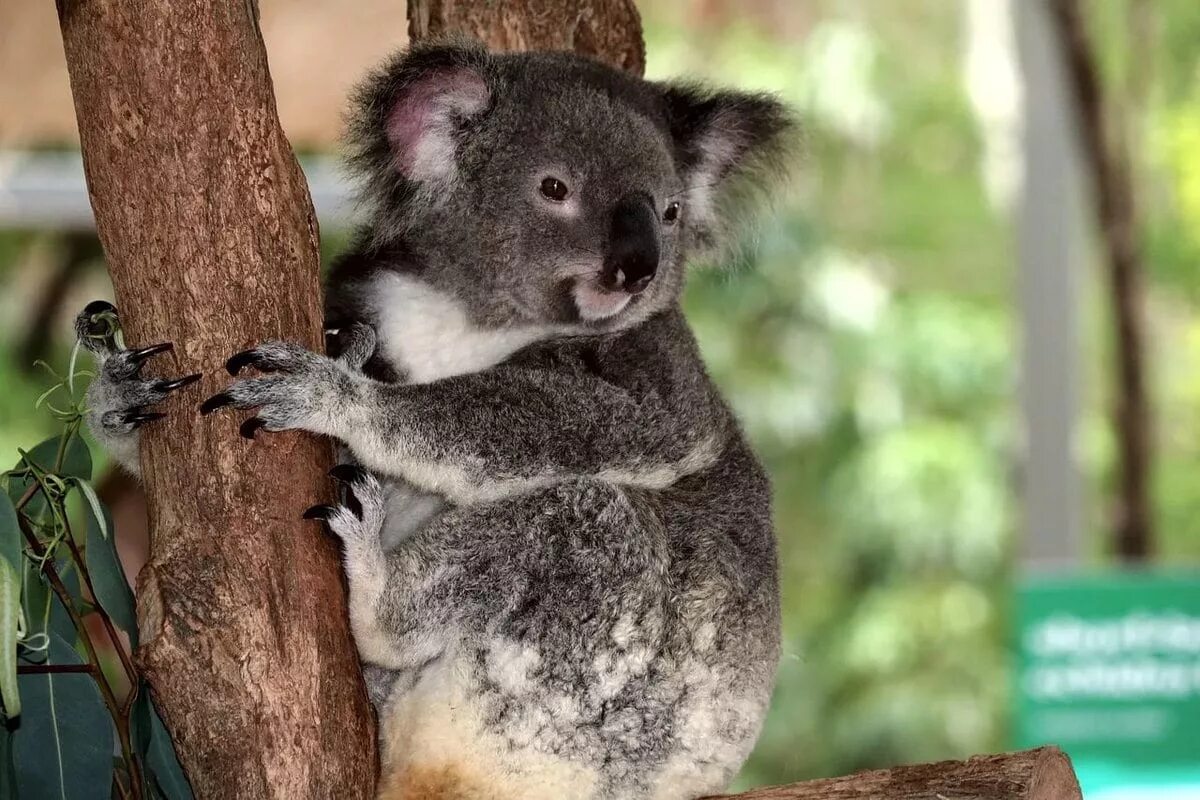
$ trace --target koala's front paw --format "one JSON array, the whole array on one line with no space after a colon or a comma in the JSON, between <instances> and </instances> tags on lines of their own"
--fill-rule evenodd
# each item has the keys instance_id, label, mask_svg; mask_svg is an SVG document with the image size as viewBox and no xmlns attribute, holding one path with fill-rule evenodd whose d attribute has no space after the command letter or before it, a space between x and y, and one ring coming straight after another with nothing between
<instances>
[{"instance_id":1,"label":"koala's front paw","mask_svg":"<svg viewBox=\"0 0 1200 800\"><path fill-rule=\"evenodd\" d=\"M198 381L202 375L196 374L172 380L148 380L141 377L140 372L146 361L154 355L172 350L172 343L163 343L132 350L124 349L117 335L118 323L116 309L105 301L96 301L87 305L76 318L75 327L81 345L97 356L97 373L87 392L87 420L92 433L119 456L123 441L129 441L138 428L165 415L149 408L164 400L168 394Z\"/></svg>"},{"instance_id":2,"label":"koala's front paw","mask_svg":"<svg viewBox=\"0 0 1200 800\"><path fill-rule=\"evenodd\" d=\"M381 537L386 516L386 498L383 488L375 476L358 466L349 464L341 464L331 470L329 474L343 484L345 490L343 503L337 506L323 505L314 506L304 513L304 518L323 520L331 531L343 542L347 567L361 566L360 561L382 557Z\"/></svg>"},{"instance_id":3,"label":"koala's front paw","mask_svg":"<svg viewBox=\"0 0 1200 800\"><path fill-rule=\"evenodd\" d=\"M257 414L244 422L240 429L242 436L253 439L257 430L277 431L300 429L319 434L336 435L338 421L344 413L353 389L352 372L345 360L335 360L308 350L298 345L282 342L269 342L236 354L227 361L226 368L234 377L247 367L252 367L265 374L256 378L247 378L236 381L224 391L206 400L199 409L205 415L222 408L257 409Z\"/></svg>"}]
</instances>

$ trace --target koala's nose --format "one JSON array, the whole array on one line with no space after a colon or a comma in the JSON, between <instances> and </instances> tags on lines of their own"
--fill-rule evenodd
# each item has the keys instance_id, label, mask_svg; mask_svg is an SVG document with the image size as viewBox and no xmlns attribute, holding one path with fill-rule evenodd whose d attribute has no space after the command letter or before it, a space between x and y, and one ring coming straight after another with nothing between
<instances>
[{"instance_id":1,"label":"koala's nose","mask_svg":"<svg viewBox=\"0 0 1200 800\"><path fill-rule=\"evenodd\" d=\"M654 278L659 264L660 254L657 217L652 199L647 193L634 193L623 198L618 202L613 211L608 252L604 262L603 283L610 290L622 289L631 294L636 294L644 290Z\"/></svg>"}]
</instances>

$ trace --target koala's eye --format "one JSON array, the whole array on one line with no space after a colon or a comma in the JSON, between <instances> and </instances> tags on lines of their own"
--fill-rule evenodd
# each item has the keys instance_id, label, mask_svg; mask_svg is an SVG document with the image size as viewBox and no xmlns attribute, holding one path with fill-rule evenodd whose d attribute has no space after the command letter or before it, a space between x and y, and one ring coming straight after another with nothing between
<instances>
[{"instance_id":1,"label":"koala's eye","mask_svg":"<svg viewBox=\"0 0 1200 800\"><path fill-rule=\"evenodd\" d=\"M663 214L663 221L667 224L673 224L678 220L681 207L679 202L671 202L668 205Z\"/></svg>"},{"instance_id":2,"label":"koala's eye","mask_svg":"<svg viewBox=\"0 0 1200 800\"><path fill-rule=\"evenodd\" d=\"M558 179L551 177L547 177L540 183L540 192L547 199L558 202L565 200L569 193L569 190L565 183Z\"/></svg>"}]
</instances>

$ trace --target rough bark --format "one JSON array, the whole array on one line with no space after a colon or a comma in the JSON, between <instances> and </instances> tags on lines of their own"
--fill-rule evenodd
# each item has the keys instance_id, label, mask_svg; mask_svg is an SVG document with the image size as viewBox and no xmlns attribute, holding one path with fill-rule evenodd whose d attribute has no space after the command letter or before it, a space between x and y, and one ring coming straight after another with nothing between
<instances>
[{"instance_id":1,"label":"rough bark","mask_svg":"<svg viewBox=\"0 0 1200 800\"><path fill-rule=\"evenodd\" d=\"M572 51L595 57L616 67L641 75L645 67L645 53L641 30L641 21L634 0L514 0L503 2L472 0L410 0L408 7L410 40L415 42L425 38L452 35L465 35L479 40L495 51L558 50Z\"/></svg>"},{"instance_id":2,"label":"rough bark","mask_svg":"<svg viewBox=\"0 0 1200 800\"><path fill-rule=\"evenodd\" d=\"M1110 122L1113 118L1102 82L1096 51L1079 0L1050 0L1049 6L1063 51L1070 88L1075 98L1079 133L1094 189L1096 219L1105 250L1106 274L1115 324L1116 382L1114 388L1114 420L1119 449L1119 493L1114 522L1114 552L1125 561L1144 561L1153 553L1154 539L1150 492L1152 461L1152 423L1146 385L1143 304L1144 268L1141 249L1141 234L1128 149Z\"/></svg>"},{"instance_id":3,"label":"rough bark","mask_svg":"<svg viewBox=\"0 0 1200 800\"><path fill-rule=\"evenodd\" d=\"M329 444L301 434L262 435L253 444L237 436L237 421L227 415L200 418L195 404L227 382L221 365L232 352L261 340L281 338L322 347L316 223L304 178L280 129L254 3L211 0L59 1L58 5L89 190L129 344L174 341L174 354L157 357L147 369L174 376L203 371L205 380L166 403L167 419L145 429L141 454L150 514L151 555L138 580L140 659L198 798L359 798L371 796L376 770L372 718L348 629L343 588L335 549L315 524L300 522L303 509L332 495L324 472L332 460Z\"/></svg>"},{"instance_id":4,"label":"rough bark","mask_svg":"<svg viewBox=\"0 0 1200 800\"><path fill-rule=\"evenodd\" d=\"M1068 757L1056 747L1042 747L1036 749L1007 754L978 756L962 761L950 761L865 772L849 776L756 790L734 796L739 800L947 800L1081 800L1081 791Z\"/></svg>"}]
</instances>

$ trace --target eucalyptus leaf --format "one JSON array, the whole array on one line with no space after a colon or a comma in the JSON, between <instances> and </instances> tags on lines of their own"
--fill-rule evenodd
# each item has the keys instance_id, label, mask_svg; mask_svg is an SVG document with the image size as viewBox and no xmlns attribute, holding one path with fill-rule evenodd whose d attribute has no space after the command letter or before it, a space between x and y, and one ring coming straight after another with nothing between
<instances>
[{"instance_id":1,"label":"eucalyptus leaf","mask_svg":"<svg viewBox=\"0 0 1200 800\"><path fill-rule=\"evenodd\" d=\"M65 641L73 645L77 638L77 633L69 614L34 561L26 560L23 578L22 603L26 618L26 639L52 631ZM76 603L80 601L79 579L74 569L66 569L67 563L65 559L60 559L57 565L60 577L68 593ZM24 649L22 659L29 663L41 663L45 661L45 653L38 654Z\"/></svg>"},{"instance_id":2,"label":"eucalyptus leaf","mask_svg":"<svg viewBox=\"0 0 1200 800\"><path fill-rule=\"evenodd\" d=\"M8 724L0 722L0 798L17 798L17 783L13 751L13 736Z\"/></svg>"},{"instance_id":3,"label":"eucalyptus leaf","mask_svg":"<svg viewBox=\"0 0 1200 800\"><path fill-rule=\"evenodd\" d=\"M19 676L24 707L13 736L14 758L17 776L18 796L23 800L91 800L106 796L113 777L114 730L112 722L92 677L86 674L49 673ZM51 633L49 663L58 665L81 664L78 654L60 637Z\"/></svg>"},{"instance_id":4,"label":"eucalyptus leaf","mask_svg":"<svg viewBox=\"0 0 1200 800\"><path fill-rule=\"evenodd\" d=\"M111 519L106 509L97 504L101 516L97 518L89 504L86 538L85 560L95 594L96 601L113 622L128 634L132 649L137 647L138 639L134 597L116 552L114 538L104 533L112 529Z\"/></svg>"},{"instance_id":5,"label":"eucalyptus leaf","mask_svg":"<svg viewBox=\"0 0 1200 800\"><path fill-rule=\"evenodd\" d=\"M110 534L110 528L102 510L102 504L94 489L88 481L80 478L70 478L70 484L77 488L84 498L88 505L91 515L98 520L104 522L104 526L101 531L102 535L107 539Z\"/></svg>"},{"instance_id":6,"label":"eucalyptus leaf","mask_svg":"<svg viewBox=\"0 0 1200 800\"><path fill-rule=\"evenodd\" d=\"M67 444L61 469L54 471L62 436L53 437L42 442L27 453L25 458L15 464L14 469L23 469L25 460L31 461L47 472L53 472L64 477L74 477L86 480L91 479L92 467L91 453L80 435L73 435ZM32 476L27 475L23 477L10 476L8 484L8 494L14 504L35 481ZM39 495L31 500L25 509L31 516L36 516L46 509L45 499Z\"/></svg>"},{"instance_id":7,"label":"eucalyptus leaf","mask_svg":"<svg viewBox=\"0 0 1200 800\"><path fill-rule=\"evenodd\" d=\"M132 714L132 738L143 764L148 768L154 784L161 795L169 800L192 800L193 796L191 788L176 755L173 743L153 703L148 687L142 683Z\"/></svg>"},{"instance_id":8,"label":"eucalyptus leaf","mask_svg":"<svg viewBox=\"0 0 1200 800\"><path fill-rule=\"evenodd\" d=\"M18 624L20 616L20 574L8 561L0 560L0 702L2 702L4 715L9 718L19 715L21 711L21 704L17 678L17 650Z\"/></svg>"}]
</instances>

